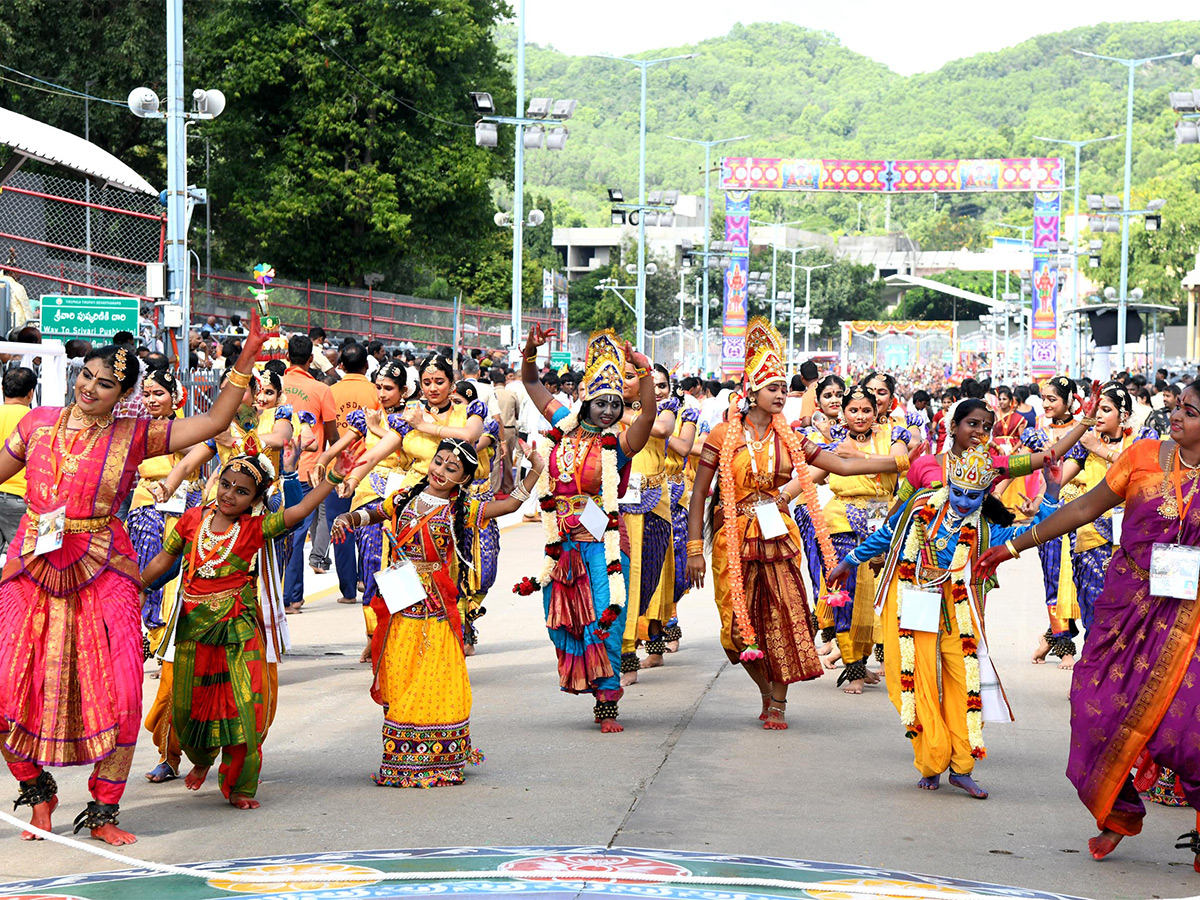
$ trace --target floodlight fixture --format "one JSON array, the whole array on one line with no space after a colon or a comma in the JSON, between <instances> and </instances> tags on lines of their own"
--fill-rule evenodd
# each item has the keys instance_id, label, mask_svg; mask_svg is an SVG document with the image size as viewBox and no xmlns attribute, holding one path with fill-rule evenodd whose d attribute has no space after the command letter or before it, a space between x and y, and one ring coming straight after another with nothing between
<instances>
[{"instance_id":1,"label":"floodlight fixture","mask_svg":"<svg viewBox=\"0 0 1200 900\"><path fill-rule=\"evenodd\" d=\"M215 89L195 89L192 94L194 111L200 115L214 118L220 115L226 104L226 98L222 91Z\"/></svg>"},{"instance_id":2,"label":"floodlight fixture","mask_svg":"<svg viewBox=\"0 0 1200 900\"><path fill-rule=\"evenodd\" d=\"M1086 205L1089 210L1100 210L1104 208L1103 199L1101 195L1095 194L1088 194L1086 197Z\"/></svg>"},{"instance_id":3,"label":"floodlight fixture","mask_svg":"<svg viewBox=\"0 0 1200 900\"><path fill-rule=\"evenodd\" d=\"M1101 257L1097 254L1090 254L1088 264L1089 268L1099 268L1101 264Z\"/></svg>"},{"instance_id":4,"label":"floodlight fixture","mask_svg":"<svg viewBox=\"0 0 1200 900\"><path fill-rule=\"evenodd\" d=\"M489 92L470 92L469 95L475 112L479 115L494 115L496 111L492 96Z\"/></svg>"},{"instance_id":5,"label":"floodlight fixture","mask_svg":"<svg viewBox=\"0 0 1200 900\"><path fill-rule=\"evenodd\" d=\"M646 275L651 276L656 275L658 270L656 263L650 262L645 264L645 271Z\"/></svg>"},{"instance_id":6,"label":"floodlight fixture","mask_svg":"<svg viewBox=\"0 0 1200 900\"><path fill-rule=\"evenodd\" d=\"M1149 232L1157 231L1161 228L1162 218L1160 215L1146 215L1144 220L1145 230Z\"/></svg>"},{"instance_id":7,"label":"floodlight fixture","mask_svg":"<svg viewBox=\"0 0 1200 900\"><path fill-rule=\"evenodd\" d=\"M1089 250L1098 251L1102 249L1103 245L1103 241L1099 239L1094 239L1089 241Z\"/></svg>"},{"instance_id":8,"label":"floodlight fixture","mask_svg":"<svg viewBox=\"0 0 1200 900\"><path fill-rule=\"evenodd\" d=\"M1099 216L1091 216L1088 220L1088 229L1094 233L1102 233L1104 230L1104 218Z\"/></svg>"},{"instance_id":9,"label":"floodlight fixture","mask_svg":"<svg viewBox=\"0 0 1200 900\"><path fill-rule=\"evenodd\" d=\"M475 123L475 142L477 147L494 148L498 146L498 126L494 123L480 121Z\"/></svg>"},{"instance_id":10,"label":"floodlight fixture","mask_svg":"<svg viewBox=\"0 0 1200 900\"><path fill-rule=\"evenodd\" d=\"M1121 233L1121 227L1120 220L1116 217L1106 217L1104 225L1104 231L1111 233Z\"/></svg>"},{"instance_id":11,"label":"floodlight fixture","mask_svg":"<svg viewBox=\"0 0 1200 900\"><path fill-rule=\"evenodd\" d=\"M147 87L137 87L130 92L127 99L127 105L131 112L140 118L152 117L157 115L160 102L158 95L151 89Z\"/></svg>"},{"instance_id":12,"label":"floodlight fixture","mask_svg":"<svg viewBox=\"0 0 1200 900\"><path fill-rule=\"evenodd\" d=\"M672 189L664 192L663 197L663 204L669 206L675 206L678 201L680 193L678 190Z\"/></svg>"},{"instance_id":13,"label":"floodlight fixture","mask_svg":"<svg viewBox=\"0 0 1200 900\"><path fill-rule=\"evenodd\" d=\"M624 210L612 209L610 212L610 220L612 225L619 226L623 226L626 221L626 214Z\"/></svg>"},{"instance_id":14,"label":"floodlight fixture","mask_svg":"<svg viewBox=\"0 0 1200 900\"><path fill-rule=\"evenodd\" d=\"M1111 286L1109 286L1104 289L1103 293L1106 300L1111 301L1116 299L1117 295L1117 289Z\"/></svg>"},{"instance_id":15,"label":"floodlight fixture","mask_svg":"<svg viewBox=\"0 0 1200 900\"><path fill-rule=\"evenodd\" d=\"M574 99L562 99L555 102L551 114L553 118L560 120L565 120L572 117L576 109L578 101Z\"/></svg>"},{"instance_id":16,"label":"floodlight fixture","mask_svg":"<svg viewBox=\"0 0 1200 900\"><path fill-rule=\"evenodd\" d=\"M1193 121L1186 121L1175 124L1175 143L1177 147L1184 144L1200 144L1200 123Z\"/></svg>"},{"instance_id":17,"label":"floodlight fixture","mask_svg":"<svg viewBox=\"0 0 1200 900\"><path fill-rule=\"evenodd\" d=\"M497 212L492 219L497 227L508 227L511 222L511 217L509 213L503 212Z\"/></svg>"},{"instance_id":18,"label":"floodlight fixture","mask_svg":"<svg viewBox=\"0 0 1200 900\"><path fill-rule=\"evenodd\" d=\"M1128 299L1136 303L1141 301L1145 295L1141 288L1133 288L1128 295Z\"/></svg>"},{"instance_id":19,"label":"floodlight fixture","mask_svg":"<svg viewBox=\"0 0 1200 900\"><path fill-rule=\"evenodd\" d=\"M556 127L549 130L546 137L546 148L549 150L564 150L568 132L565 127Z\"/></svg>"},{"instance_id":20,"label":"floodlight fixture","mask_svg":"<svg viewBox=\"0 0 1200 900\"><path fill-rule=\"evenodd\" d=\"M1163 199L1151 199L1147 205L1147 209L1157 212L1165 206L1166 201Z\"/></svg>"},{"instance_id":21,"label":"floodlight fixture","mask_svg":"<svg viewBox=\"0 0 1200 900\"><path fill-rule=\"evenodd\" d=\"M1121 210L1122 206L1120 197L1116 195L1104 195L1103 198L1105 208L1111 210Z\"/></svg>"},{"instance_id":22,"label":"floodlight fixture","mask_svg":"<svg viewBox=\"0 0 1200 900\"><path fill-rule=\"evenodd\" d=\"M669 211L667 212L660 212L658 218L660 227L673 227L675 223L675 213Z\"/></svg>"},{"instance_id":23,"label":"floodlight fixture","mask_svg":"<svg viewBox=\"0 0 1200 900\"><path fill-rule=\"evenodd\" d=\"M523 145L526 150L534 150L541 149L543 145L545 137L545 128L541 125L530 125L525 128L523 136Z\"/></svg>"},{"instance_id":24,"label":"floodlight fixture","mask_svg":"<svg viewBox=\"0 0 1200 900\"><path fill-rule=\"evenodd\" d=\"M1179 113L1194 113L1200 110L1200 89L1195 90L1169 93L1169 100L1172 110Z\"/></svg>"},{"instance_id":25,"label":"floodlight fixture","mask_svg":"<svg viewBox=\"0 0 1200 900\"><path fill-rule=\"evenodd\" d=\"M644 215L644 222L646 226L653 226L658 224L659 215L656 211L646 211Z\"/></svg>"},{"instance_id":26,"label":"floodlight fixture","mask_svg":"<svg viewBox=\"0 0 1200 900\"><path fill-rule=\"evenodd\" d=\"M549 113L553 103L552 98L532 98L529 103L527 109L527 116L531 118L545 118Z\"/></svg>"},{"instance_id":27,"label":"floodlight fixture","mask_svg":"<svg viewBox=\"0 0 1200 900\"><path fill-rule=\"evenodd\" d=\"M528 213L527 220L528 226L533 227L540 226L545 220L545 215L542 210L534 208Z\"/></svg>"},{"instance_id":28,"label":"floodlight fixture","mask_svg":"<svg viewBox=\"0 0 1200 900\"><path fill-rule=\"evenodd\" d=\"M607 191L610 202L617 203L625 202L623 192L620 188L608 188Z\"/></svg>"}]
</instances>

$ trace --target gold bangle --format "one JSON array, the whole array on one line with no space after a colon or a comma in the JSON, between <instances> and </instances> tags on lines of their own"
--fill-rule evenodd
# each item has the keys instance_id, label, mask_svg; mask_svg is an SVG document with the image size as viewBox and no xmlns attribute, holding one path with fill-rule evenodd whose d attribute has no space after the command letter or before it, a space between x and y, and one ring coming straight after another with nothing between
<instances>
[{"instance_id":1,"label":"gold bangle","mask_svg":"<svg viewBox=\"0 0 1200 900\"><path fill-rule=\"evenodd\" d=\"M313 465L313 470L318 480L323 478L328 474L328 465L318 462Z\"/></svg>"},{"instance_id":2,"label":"gold bangle","mask_svg":"<svg viewBox=\"0 0 1200 900\"><path fill-rule=\"evenodd\" d=\"M1035 523L1031 526L1030 530L1035 546L1041 546L1043 542L1038 536Z\"/></svg>"},{"instance_id":3,"label":"gold bangle","mask_svg":"<svg viewBox=\"0 0 1200 900\"><path fill-rule=\"evenodd\" d=\"M252 379L252 374L246 373L242 373L235 368L230 370L228 377L228 381L236 387L243 390L249 386Z\"/></svg>"},{"instance_id":4,"label":"gold bangle","mask_svg":"<svg viewBox=\"0 0 1200 900\"><path fill-rule=\"evenodd\" d=\"M650 376L650 370L639 366L635 366L636 373L639 380L646 377Z\"/></svg>"},{"instance_id":5,"label":"gold bangle","mask_svg":"<svg viewBox=\"0 0 1200 900\"><path fill-rule=\"evenodd\" d=\"M435 437L441 438L443 433L443 426L439 425L435 429Z\"/></svg>"},{"instance_id":6,"label":"gold bangle","mask_svg":"<svg viewBox=\"0 0 1200 900\"><path fill-rule=\"evenodd\" d=\"M1098 419L1094 416L1086 416L1080 419L1082 424L1088 427L1094 427L1097 423Z\"/></svg>"},{"instance_id":7,"label":"gold bangle","mask_svg":"<svg viewBox=\"0 0 1200 900\"><path fill-rule=\"evenodd\" d=\"M906 454L902 454L896 458L897 472L898 475L903 475L910 469L911 465L910 457Z\"/></svg>"},{"instance_id":8,"label":"gold bangle","mask_svg":"<svg viewBox=\"0 0 1200 900\"><path fill-rule=\"evenodd\" d=\"M531 363L536 363L537 359L536 355L530 356L525 357L525 361Z\"/></svg>"},{"instance_id":9,"label":"gold bangle","mask_svg":"<svg viewBox=\"0 0 1200 900\"><path fill-rule=\"evenodd\" d=\"M1005 540L1005 546L1009 551L1012 555L1012 558L1015 559L1019 558L1020 553L1016 548L1012 540Z\"/></svg>"},{"instance_id":10,"label":"gold bangle","mask_svg":"<svg viewBox=\"0 0 1200 900\"><path fill-rule=\"evenodd\" d=\"M688 556L703 556L704 552L704 543L703 539L687 540L686 551Z\"/></svg>"}]
</instances>

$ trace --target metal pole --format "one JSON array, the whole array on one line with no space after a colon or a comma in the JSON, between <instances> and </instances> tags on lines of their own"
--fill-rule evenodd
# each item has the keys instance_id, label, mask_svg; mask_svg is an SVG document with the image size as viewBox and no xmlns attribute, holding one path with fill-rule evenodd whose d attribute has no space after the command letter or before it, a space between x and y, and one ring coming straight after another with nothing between
<instances>
[{"instance_id":1,"label":"metal pole","mask_svg":"<svg viewBox=\"0 0 1200 900\"><path fill-rule=\"evenodd\" d=\"M774 236L776 239L772 244L772 287L771 314L770 318L772 327L776 327L776 309L778 297L777 288L777 263L778 241L779 235L777 230Z\"/></svg>"},{"instance_id":2,"label":"metal pole","mask_svg":"<svg viewBox=\"0 0 1200 900\"><path fill-rule=\"evenodd\" d=\"M808 325L811 314L811 268L806 267L806 296L805 311L804 334L804 353L807 358L809 352L809 332Z\"/></svg>"},{"instance_id":3,"label":"metal pole","mask_svg":"<svg viewBox=\"0 0 1200 900\"><path fill-rule=\"evenodd\" d=\"M711 210L710 205L711 167L711 157L712 143L705 143L705 192L704 215L704 251L702 277L703 285L702 314L702 354L701 373L706 373L709 363L709 264Z\"/></svg>"},{"instance_id":4,"label":"metal pole","mask_svg":"<svg viewBox=\"0 0 1200 900\"><path fill-rule=\"evenodd\" d=\"M788 349L788 372L790 378L794 371L795 292L796 269L795 262L795 253L793 253L791 271L790 304L789 334Z\"/></svg>"},{"instance_id":5,"label":"metal pole","mask_svg":"<svg viewBox=\"0 0 1200 900\"><path fill-rule=\"evenodd\" d=\"M636 350L645 353L645 293L646 283L645 260L645 212L643 208L639 211L638 232L638 253L637 280L635 304L636 308ZM649 62L640 62L641 86L639 140L639 206L644 207L646 203L645 175L646 143L647 77Z\"/></svg>"},{"instance_id":6,"label":"metal pole","mask_svg":"<svg viewBox=\"0 0 1200 900\"><path fill-rule=\"evenodd\" d=\"M685 287L685 274L681 269L680 276L679 305L679 312L678 325L679 329L678 354L678 359L680 366L682 366L684 354L684 315Z\"/></svg>"},{"instance_id":7,"label":"metal pole","mask_svg":"<svg viewBox=\"0 0 1200 900\"><path fill-rule=\"evenodd\" d=\"M186 121L184 112L183 77L183 0L167 0L167 87L168 91L166 114L167 136L167 221L166 249L170 295L182 307L181 354L187 352L191 313L189 292L187 283L186 214Z\"/></svg>"},{"instance_id":8,"label":"metal pole","mask_svg":"<svg viewBox=\"0 0 1200 900\"><path fill-rule=\"evenodd\" d=\"M91 253L92 249L91 208L91 179L85 179L85 202L89 205L85 206L85 243L87 254L85 259L86 275L85 279L90 286L92 282L92 258ZM85 95L85 141L90 142L90 97ZM90 87L94 80L85 80L85 94L90 94Z\"/></svg>"},{"instance_id":9,"label":"metal pole","mask_svg":"<svg viewBox=\"0 0 1200 900\"><path fill-rule=\"evenodd\" d=\"M1126 370L1125 347L1127 338L1126 323L1127 309L1129 216L1122 215L1120 280L1119 285L1118 342L1118 371ZM1123 210L1128 211L1130 206L1132 142L1133 108L1136 61L1126 61L1128 77L1124 179Z\"/></svg>"},{"instance_id":10,"label":"metal pole","mask_svg":"<svg viewBox=\"0 0 1200 900\"><path fill-rule=\"evenodd\" d=\"M210 139L205 137L205 177L206 199L206 237L205 241L206 249L206 288L211 294L211 212L213 203L210 185Z\"/></svg>"},{"instance_id":11,"label":"metal pole","mask_svg":"<svg viewBox=\"0 0 1200 900\"><path fill-rule=\"evenodd\" d=\"M513 244L512 259L511 320L512 339L511 350L514 356L520 347L522 324L522 283L524 206L523 187L524 165L523 155L524 125L516 124L515 132L514 207L512 225ZM516 118L521 118L525 111L525 0L516 0L517 28Z\"/></svg>"}]
</instances>

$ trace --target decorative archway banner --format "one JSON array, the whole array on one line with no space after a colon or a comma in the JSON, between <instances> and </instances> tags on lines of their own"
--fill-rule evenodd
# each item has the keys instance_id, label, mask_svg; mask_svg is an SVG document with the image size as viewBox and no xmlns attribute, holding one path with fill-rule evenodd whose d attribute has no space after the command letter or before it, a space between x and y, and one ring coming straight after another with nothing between
<instances>
[{"instance_id":1,"label":"decorative archway banner","mask_svg":"<svg viewBox=\"0 0 1200 900\"><path fill-rule=\"evenodd\" d=\"M853 160L785 158L726 157L721 160L719 189L737 191L812 191L900 193L1037 191L1060 192L1064 187L1064 161L1058 157L932 160Z\"/></svg>"},{"instance_id":2,"label":"decorative archway banner","mask_svg":"<svg viewBox=\"0 0 1200 900\"><path fill-rule=\"evenodd\" d=\"M1054 374L1058 367L1057 322L1057 249L1062 191L1065 187L1063 159L1055 157L933 160L857 160L786 158L722 157L719 188L726 192L726 240L734 244L725 275L722 368L728 378L740 374L743 365L747 307L750 194L755 191L861 192L891 194L1034 191L1033 321L1030 328L1032 372L1037 378Z\"/></svg>"},{"instance_id":3,"label":"decorative archway banner","mask_svg":"<svg viewBox=\"0 0 1200 900\"><path fill-rule=\"evenodd\" d=\"M906 334L920 336L932 334L953 335L955 323L949 320L918 321L914 320L854 320L841 323L844 329L851 335L867 335Z\"/></svg>"}]
</instances>

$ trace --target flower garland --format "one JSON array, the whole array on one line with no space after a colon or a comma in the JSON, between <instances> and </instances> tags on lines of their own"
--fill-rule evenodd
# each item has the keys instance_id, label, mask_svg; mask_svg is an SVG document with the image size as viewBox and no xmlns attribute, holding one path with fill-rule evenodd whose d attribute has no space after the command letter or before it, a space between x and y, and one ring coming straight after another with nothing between
<instances>
[{"instance_id":1,"label":"flower garland","mask_svg":"<svg viewBox=\"0 0 1200 900\"><path fill-rule=\"evenodd\" d=\"M968 563L977 549L981 514L977 508L962 524L957 545L950 566L951 598L964 661L967 702L966 724L972 757L979 759L987 757L982 734L983 723L980 668L977 650L977 642L970 606L970 596L967 584ZM898 568L897 620L902 613L903 589L918 590L917 573L922 548L928 546L927 530L950 496L948 487L943 487L930 495L924 507L915 514L906 539ZM911 630L899 629L901 688L901 720L906 728L906 736L911 738L923 730L916 716L915 689L915 637Z\"/></svg>"},{"instance_id":2,"label":"flower garland","mask_svg":"<svg viewBox=\"0 0 1200 900\"><path fill-rule=\"evenodd\" d=\"M595 633L600 640L607 640L609 627L615 622L626 602L624 581L621 568L618 514L619 475L617 463L619 434L619 426L615 425L601 431L601 506L608 518L604 536L606 571L608 578L610 603L598 621ZM548 466L540 475L535 490L538 497L545 544L545 556L542 570L536 579L525 578L513 588L515 593L527 595L550 584L552 574L562 553L563 534L559 530L554 488ZM544 433L557 447L564 437L579 427L578 412L571 412L557 426Z\"/></svg>"},{"instance_id":3,"label":"flower garland","mask_svg":"<svg viewBox=\"0 0 1200 900\"><path fill-rule=\"evenodd\" d=\"M763 659L766 654L759 648L746 603L740 540L736 514L725 516L722 533L726 548L729 586L734 618L745 647L739 656L744 662ZM808 465L805 452L796 433L789 427L781 414L775 414L769 426L782 439L801 484L801 497L811 517L823 559L829 572L838 564ZM727 427L719 458L719 479L722 498L728 510L734 510L735 486L733 459L739 446L738 436L742 434L742 420L739 396L731 407ZM747 453L753 453L752 448L747 447Z\"/></svg>"}]
</instances>

